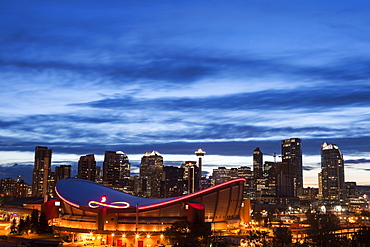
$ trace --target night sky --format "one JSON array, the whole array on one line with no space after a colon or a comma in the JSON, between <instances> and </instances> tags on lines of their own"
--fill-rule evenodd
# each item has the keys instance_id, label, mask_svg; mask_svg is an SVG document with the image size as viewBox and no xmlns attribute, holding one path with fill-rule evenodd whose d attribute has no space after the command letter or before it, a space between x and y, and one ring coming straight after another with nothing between
<instances>
[{"instance_id":1,"label":"night sky","mask_svg":"<svg viewBox=\"0 0 370 247\"><path fill-rule=\"evenodd\" d=\"M252 152L257 147L267 154L280 153L280 140L297 137L303 141L304 180L305 186L317 184L317 174L320 170L320 146L324 141L338 145L344 155L346 180L370 185L370 2L362 0L346 1L289 1L257 0L247 1L46 1L13 1L3 0L0 9L0 165L32 165L35 145L46 146L53 149L53 165L68 164L76 165L79 156L94 153L101 164L105 150L123 150L136 168L142 155L155 149L162 153L166 165L178 165L187 160L196 160L194 153L201 146L207 153L204 159L204 168L209 171L219 166L236 167L252 165ZM273 161L273 156L266 155L265 160Z\"/></svg>"}]
</instances>

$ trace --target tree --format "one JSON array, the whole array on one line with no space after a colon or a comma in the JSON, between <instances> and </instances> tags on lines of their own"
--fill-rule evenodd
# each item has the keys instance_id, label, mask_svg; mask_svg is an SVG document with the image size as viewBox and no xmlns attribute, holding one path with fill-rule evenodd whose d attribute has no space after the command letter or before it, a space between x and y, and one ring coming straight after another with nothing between
<instances>
[{"instance_id":1,"label":"tree","mask_svg":"<svg viewBox=\"0 0 370 247\"><path fill-rule=\"evenodd\" d=\"M265 231L253 230L248 232L250 233L246 235L246 241L251 244L255 246L269 246L267 240L268 232Z\"/></svg>"},{"instance_id":2,"label":"tree","mask_svg":"<svg viewBox=\"0 0 370 247\"><path fill-rule=\"evenodd\" d=\"M272 241L273 246L276 247L287 247L292 245L292 234L291 230L287 227L280 226L273 231L274 235L274 239Z\"/></svg>"},{"instance_id":3,"label":"tree","mask_svg":"<svg viewBox=\"0 0 370 247\"><path fill-rule=\"evenodd\" d=\"M34 233L38 233L39 231L39 213L37 209L33 209L35 210L32 210L30 221L30 230Z\"/></svg>"},{"instance_id":4,"label":"tree","mask_svg":"<svg viewBox=\"0 0 370 247\"><path fill-rule=\"evenodd\" d=\"M28 226L25 224L27 224L25 220L21 218L19 221L17 228L17 232L20 234L24 234L23 233L28 231Z\"/></svg>"},{"instance_id":5,"label":"tree","mask_svg":"<svg viewBox=\"0 0 370 247\"><path fill-rule=\"evenodd\" d=\"M29 215L28 214L25 220L25 224L27 227L27 232L30 230L31 226L31 220Z\"/></svg>"},{"instance_id":6,"label":"tree","mask_svg":"<svg viewBox=\"0 0 370 247\"><path fill-rule=\"evenodd\" d=\"M17 233L17 222L15 218L14 218L10 227L10 233Z\"/></svg>"},{"instance_id":7,"label":"tree","mask_svg":"<svg viewBox=\"0 0 370 247\"><path fill-rule=\"evenodd\" d=\"M41 212L39 219L38 225L39 233L41 234L49 232L49 228L50 228L48 224L48 222L46 218L46 216L44 212Z\"/></svg>"},{"instance_id":8,"label":"tree","mask_svg":"<svg viewBox=\"0 0 370 247\"><path fill-rule=\"evenodd\" d=\"M334 214L329 213L327 214L308 214L308 222L310 226L307 231L308 238L313 246L322 247L334 247L341 246L342 239L335 234L335 231L339 229L339 222L337 218Z\"/></svg>"},{"instance_id":9,"label":"tree","mask_svg":"<svg viewBox=\"0 0 370 247\"><path fill-rule=\"evenodd\" d=\"M167 228L164 233L165 238L174 246L179 247L196 247L201 246L201 244L207 242L211 233L210 228L203 224L195 224L188 221L177 221L172 224L171 227Z\"/></svg>"}]
</instances>

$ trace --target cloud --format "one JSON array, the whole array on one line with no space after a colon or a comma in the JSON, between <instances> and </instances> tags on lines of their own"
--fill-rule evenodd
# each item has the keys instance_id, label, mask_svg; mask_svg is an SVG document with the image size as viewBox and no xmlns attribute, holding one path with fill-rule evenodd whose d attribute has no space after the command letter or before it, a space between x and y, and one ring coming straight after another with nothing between
<instances>
[{"instance_id":1,"label":"cloud","mask_svg":"<svg viewBox=\"0 0 370 247\"><path fill-rule=\"evenodd\" d=\"M345 160L345 163L348 164L359 164L366 163L370 163L370 159L362 158L360 159L355 159Z\"/></svg>"},{"instance_id":2,"label":"cloud","mask_svg":"<svg viewBox=\"0 0 370 247\"><path fill-rule=\"evenodd\" d=\"M267 153L280 152L280 140L292 137L302 137L305 155L320 155L320 144L325 141L338 144L344 155L357 153L359 157L367 157L370 142L368 133L370 88L368 80L370 73L368 42L367 12L362 4L334 4L294 6L287 1L279 4L265 2L261 5L249 2L238 5L223 3L216 8L209 3L190 2L143 3L114 1L108 5L93 0L87 9L85 1L69 3L36 1L19 3L7 2L0 11L0 74L2 107L0 111L0 150L32 152L35 146L44 145L54 149L56 153L81 155L91 153L103 155L104 150L123 150L128 153L139 154L153 149L170 154L189 154L201 143L209 154L250 156L256 146ZM346 164L354 164L362 161L351 159ZM314 165L304 167L308 171L314 170Z\"/></svg>"},{"instance_id":3,"label":"cloud","mask_svg":"<svg viewBox=\"0 0 370 247\"><path fill-rule=\"evenodd\" d=\"M234 110L287 110L300 109L306 112L328 111L332 108L351 107L369 107L368 96L370 93L370 86L361 85L361 90L348 85L338 85L334 88L327 89L325 85L321 87L311 88L303 87L299 89L273 91L275 90L267 90L259 92L246 92L220 96L197 97L193 98L187 97L165 97L152 99L138 98L132 96L122 95L118 95L101 100L78 104L72 104L78 106L86 106L95 108L128 110L134 107L143 109L170 110L174 109L184 111L225 110L231 111Z\"/></svg>"},{"instance_id":4,"label":"cloud","mask_svg":"<svg viewBox=\"0 0 370 247\"><path fill-rule=\"evenodd\" d=\"M302 167L303 171L309 171L317 169L317 167L309 166L305 165L303 166Z\"/></svg>"}]
</instances>

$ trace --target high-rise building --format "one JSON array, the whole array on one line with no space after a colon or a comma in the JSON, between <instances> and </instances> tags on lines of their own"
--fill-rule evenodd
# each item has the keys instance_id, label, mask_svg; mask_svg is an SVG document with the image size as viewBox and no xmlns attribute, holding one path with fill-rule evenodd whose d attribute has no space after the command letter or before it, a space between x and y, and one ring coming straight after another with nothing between
<instances>
[{"instance_id":1,"label":"high-rise building","mask_svg":"<svg viewBox=\"0 0 370 247\"><path fill-rule=\"evenodd\" d=\"M0 179L0 194L3 196L10 196L18 198L21 197L27 197L28 195L28 184L23 181L25 180L18 179L20 178L16 179L8 177L9 178L6 178Z\"/></svg>"},{"instance_id":2,"label":"high-rise building","mask_svg":"<svg viewBox=\"0 0 370 247\"><path fill-rule=\"evenodd\" d=\"M140 169L140 175L142 182L142 186L141 190L144 197L155 198L161 198L161 184L163 172L163 158L158 151L153 151L145 153L141 160Z\"/></svg>"},{"instance_id":3,"label":"high-rise building","mask_svg":"<svg viewBox=\"0 0 370 247\"><path fill-rule=\"evenodd\" d=\"M130 165L129 160L127 156L124 152L120 151L105 151L105 155L103 165L103 183L104 185L116 188L120 188L124 179L129 179L130 175Z\"/></svg>"},{"instance_id":4,"label":"high-rise building","mask_svg":"<svg viewBox=\"0 0 370 247\"><path fill-rule=\"evenodd\" d=\"M100 166L96 166L96 180L94 180L98 183L102 184L103 182L102 167Z\"/></svg>"},{"instance_id":5,"label":"high-rise building","mask_svg":"<svg viewBox=\"0 0 370 247\"><path fill-rule=\"evenodd\" d=\"M323 190L322 177L322 173L320 173L322 172L318 173L318 199L321 200L322 200L323 196Z\"/></svg>"},{"instance_id":6,"label":"high-rise building","mask_svg":"<svg viewBox=\"0 0 370 247\"><path fill-rule=\"evenodd\" d=\"M255 186L255 199L260 203L273 203L287 205L295 205L299 203L299 199L296 195L295 183L296 169L296 164L291 162L271 162L265 161L263 167L263 179L257 179Z\"/></svg>"},{"instance_id":7,"label":"high-rise building","mask_svg":"<svg viewBox=\"0 0 370 247\"><path fill-rule=\"evenodd\" d=\"M289 138L291 139L283 140L282 139L281 143L282 162L293 163L297 164L296 165L295 185L297 192L298 195L301 195L303 192L303 183L302 154L302 146L301 139L297 138Z\"/></svg>"},{"instance_id":8,"label":"high-rise building","mask_svg":"<svg viewBox=\"0 0 370 247\"><path fill-rule=\"evenodd\" d=\"M183 195L184 191L184 179L183 181L184 173L184 168L181 168L173 166L164 166L164 171L163 192L163 198L174 197L180 196Z\"/></svg>"},{"instance_id":9,"label":"high-rise building","mask_svg":"<svg viewBox=\"0 0 370 247\"><path fill-rule=\"evenodd\" d=\"M55 191L54 189L58 181L64 178L70 178L71 174L71 165L61 165L55 167L55 171L53 172L51 172L51 174L49 182L49 189L52 197L56 197Z\"/></svg>"},{"instance_id":10,"label":"high-rise building","mask_svg":"<svg viewBox=\"0 0 370 247\"><path fill-rule=\"evenodd\" d=\"M263 163L263 154L258 146L253 152L253 171L254 185L253 183L254 192L251 194L254 194L254 198L260 201L261 198L263 193L262 192L265 188L265 184Z\"/></svg>"},{"instance_id":11,"label":"high-rise building","mask_svg":"<svg viewBox=\"0 0 370 247\"><path fill-rule=\"evenodd\" d=\"M197 191L200 190L200 172L199 168L196 164L196 161L187 161L181 165L181 168L185 169L184 170L184 174L183 178L185 187L184 193L189 194Z\"/></svg>"},{"instance_id":12,"label":"high-rise building","mask_svg":"<svg viewBox=\"0 0 370 247\"><path fill-rule=\"evenodd\" d=\"M346 197L347 199L356 197L356 186L357 186L356 182L352 181L354 182L345 182L345 191Z\"/></svg>"},{"instance_id":13,"label":"high-rise building","mask_svg":"<svg viewBox=\"0 0 370 247\"><path fill-rule=\"evenodd\" d=\"M79 178L88 180L96 182L95 181L97 180L97 176L96 161L94 155L95 154L87 154L89 155L81 156L78 162L78 172L77 177Z\"/></svg>"},{"instance_id":14,"label":"high-rise building","mask_svg":"<svg viewBox=\"0 0 370 247\"><path fill-rule=\"evenodd\" d=\"M344 170L344 162L343 157L338 146L334 144L327 144L325 141L321 146L321 166L322 170L321 174L322 180L322 196L324 200L331 202L342 202L345 198L345 193Z\"/></svg>"},{"instance_id":15,"label":"high-rise building","mask_svg":"<svg viewBox=\"0 0 370 247\"><path fill-rule=\"evenodd\" d=\"M51 168L52 149L48 149L47 147L37 146L35 149L35 156L33 173L32 190L32 196L41 197L52 196L53 192L54 191L50 191Z\"/></svg>"},{"instance_id":16,"label":"high-rise building","mask_svg":"<svg viewBox=\"0 0 370 247\"><path fill-rule=\"evenodd\" d=\"M15 185L13 195L15 197L23 198L21 197L28 197L28 194L29 184L27 183L23 180L19 180Z\"/></svg>"},{"instance_id":17,"label":"high-rise building","mask_svg":"<svg viewBox=\"0 0 370 247\"><path fill-rule=\"evenodd\" d=\"M259 147L257 147L253 152L253 168L254 180L256 181L263 178L263 153L261 152Z\"/></svg>"},{"instance_id":18,"label":"high-rise building","mask_svg":"<svg viewBox=\"0 0 370 247\"><path fill-rule=\"evenodd\" d=\"M262 198L265 198L261 201L268 202L274 202L276 195L276 174L275 170L276 166L274 165L277 163L269 161L265 161L263 167L263 179L259 179L259 181L257 181L256 190L256 194L258 195L260 194Z\"/></svg>"},{"instance_id":19,"label":"high-rise building","mask_svg":"<svg viewBox=\"0 0 370 247\"><path fill-rule=\"evenodd\" d=\"M251 167L247 166L240 166L242 167L238 168L238 178L245 178L248 182L248 180L252 180L253 178L253 173L251 169Z\"/></svg>"},{"instance_id":20,"label":"high-rise building","mask_svg":"<svg viewBox=\"0 0 370 247\"><path fill-rule=\"evenodd\" d=\"M246 180L246 182L244 188L243 198L246 199L255 199L255 193L254 184L253 173L251 167L247 166L243 166L239 168L238 169L238 177L241 178L245 178Z\"/></svg>"},{"instance_id":21,"label":"high-rise building","mask_svg":"<svg viewBox=\"0 0 370 247\"><path fill-rule=\"evenodd\" d=\"M71 176L71 165L61 165L56 167L55 168L55 177L54 179L56 184L59 180L66 178L70 178Z\"/></svg>"},{"instance_id":22,"label":"high-rise building","mask_svg":"<svg viewBox=\"0 0 370 247\"><path fill-rule=\"evenodd\" d=\"M297 196L296 193L295 183L296 167L296 163L290 162L280 162L274 164L274 172L276 184L275 183L276 189L276 196L280 198L281 197L287 198L289 197L293 197Z\"/></svg>"},{"instance_id":23,"label":"high-rise building","mask_svg":"<svg viewBox=\"0 0 370 247\"><path fill-rule=\"evenodd\" d=\"M217 169L213 169L212 177L213 179L213 185L215 185L223 183L227 181L231 180L231 169L227 169L226 167L218 167Z\"/></svg>"},{"instance_id":24,"label":"high-rise building","mask_svg":"<svg viewBox=\"0 0 370 247\"><path fill-rule=\"evenodd\" d=\"M212 186L212 179L208 177L204 176L201 179L199 185L200 183L200 187L199 190L202 190L208 188Z\"/></svg>"},{"instance_id":25,"label":"high-rise building","mask_svg":"<svg viewBox=\"0 0 370 247\"><path fill-rule=\"evenodd\" d=\"M13 196L13 193L16 182L17 184L18 179L16 179L8 177L9 178L6 178L0 179L0 194L3 196Z\"/></svg>"}]
</instances>

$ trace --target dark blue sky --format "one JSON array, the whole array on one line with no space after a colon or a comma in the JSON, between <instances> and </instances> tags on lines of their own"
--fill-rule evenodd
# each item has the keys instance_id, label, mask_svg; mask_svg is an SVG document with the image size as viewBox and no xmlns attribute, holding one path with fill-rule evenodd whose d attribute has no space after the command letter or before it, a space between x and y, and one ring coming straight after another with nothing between
<instances>
[{"instance_id":1,"label":"dark blue sky","mask_svg":"<svg viewBox=\"0 0 370 247\"><path fill-rule=\"evenodd\" d=\"M361 0L343 1L177 1L2 1L0 11L0 117L0 164L32 164L34 146L44 145L54 149L54 162L76 162L79 156L91 153L102 155L105 150L124 150L132 160L139 160L141 155L154 149L160 151L169 162L193 158L194 151L201 145L207 152L209 170L221 165L230 166L251 165L251 153L257 145L266 153L279 152L280 140L299 136L303 141L305 168L309 183L315 183L320 161L320 144L325 141L337 144L346 158L346 179L367 183L370 172L370 80L370 2Z\"/></svg>"}]
</instances>

